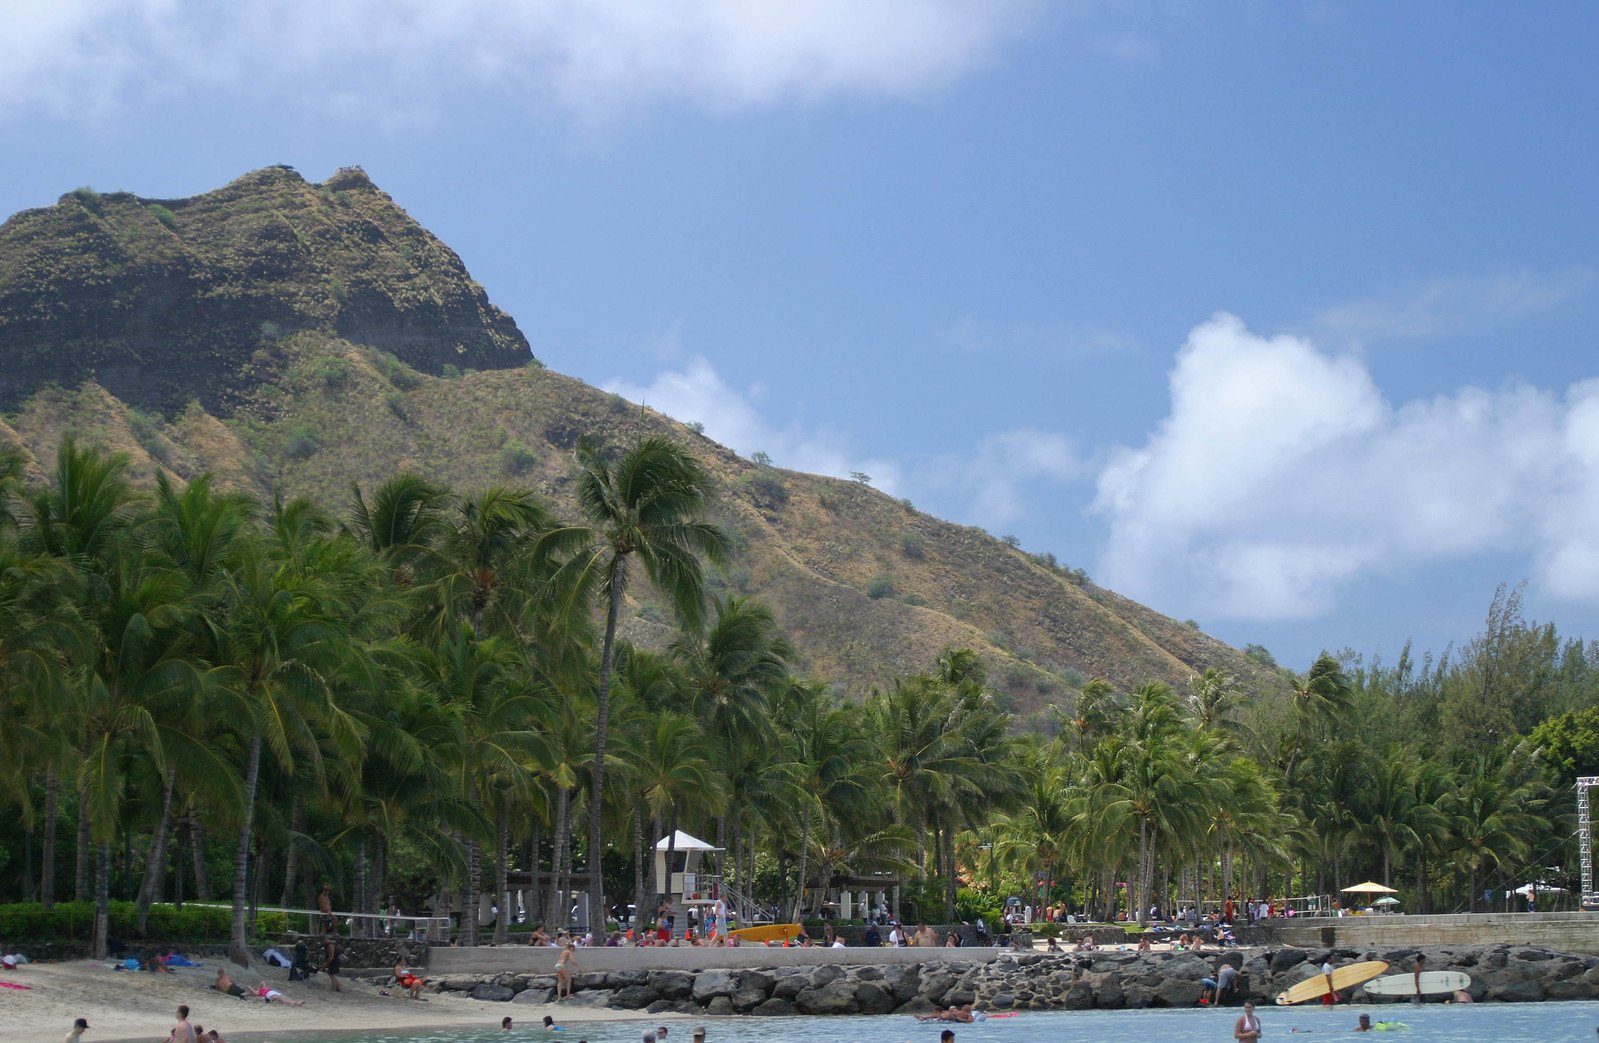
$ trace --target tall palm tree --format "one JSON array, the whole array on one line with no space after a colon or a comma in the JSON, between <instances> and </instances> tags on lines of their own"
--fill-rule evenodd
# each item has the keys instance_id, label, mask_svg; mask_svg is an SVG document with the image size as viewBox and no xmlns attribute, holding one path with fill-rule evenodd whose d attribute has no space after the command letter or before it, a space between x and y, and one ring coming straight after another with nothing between
<instances>
[{"instance_id":1,"label":"tall palm tree","mask_svg":"<svg viewBox=\"0 0 1599 1043\"><path fill-rule=\"evenodd\" d=\"M1292 726L1284 773L1291 791L1295 783L1295 772L1305 744L1322 734L1328 723L1335 720L1348 708L1352 688L1340 662L1324 651L1316 660L1303 678L1296 679L1292 686Z\"/></svg>"},{"instance_id":2,"label":"tall palm tree","mask_svg":"<svg viewBox=\"0 0 1599 1043\"><path fill-rule=\"evenodd\" d=\"M807 687L797 686L790 692L798 700L788 718L794 750L795 780L804 795L801 814L798 886L793 908L795 918L802 914L813 819L832 824L850 818L864 818L881 780L881 773L873 769L871 744L862 731L859 714L820 685Z\"/></svg>"},{"instance_id":3,"label":"tall palm tree","mask_svg":"<svg viewBox=\"0 0 1599 1043\"><path fill-rule=\"evenodd\" d=\"M705 590L701 557L720 561L730 545L723 531L703 519L713 490L710 477L685 448L667 439L647 436L613 460L587 440L577 446L576 496L589 527L555 527L539 540L544 554L567 561L558 574L576 575L561 586L574 609L597 596L605 605L605 627L601 650L596 704L595 745L588 827L588 857L590 869L589 928L596 938L603 934L605 908L600 858L603 849L602 820L614 644L632 561L636 557L654 588L666 599L687 628L697 629L703 617Z\"/></svg>"}]
</instances>

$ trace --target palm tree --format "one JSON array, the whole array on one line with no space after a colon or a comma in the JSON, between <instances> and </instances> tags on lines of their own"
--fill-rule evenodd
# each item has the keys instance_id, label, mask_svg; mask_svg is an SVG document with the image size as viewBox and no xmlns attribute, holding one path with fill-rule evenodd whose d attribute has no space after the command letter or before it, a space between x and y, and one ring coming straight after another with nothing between
<instances>
[{"instance_id":1,"label":"palm tree","mask_svg":"<svg viewBox=\"0 0 1599 1043\"><path fill-rule=\"evenodd\" d=\"M1293 730L1291 734L1284 773L1290 789L1294 786L1296 769L1304 744L1320 734L1328 723L1336 719L1347 709L1351 691L1349 682L1338 660L1323 651L1303 678L1296 680L1292 686Z\"/></svg>"},{"instance_id":2,"label":"palm tree","mask_svg":"<svg viewBox=\"0 0 1599 1043\"><path fill-rule=\"evenodd\" d=\"M835 695L821 686L794 686L790 691L797 704L790 711L788 720L794 749L795 780L804 794L801 815L799 884L793 908L796 919L802 914L813 817L831 823L864 817L881 775L871 767L872 746L862 730L858 712L841 704Z\"/></svg>"},{"instance_id":3,"label":"palm tree","mask_svg":"<svg viewBox=\"0 0 1599 1043\"><path fill-rule=\"evenodd\" d=\"M544 534L540 542L545 555L568 559L561 572L577 576L563 587L574 607L596 596L604 600L606 621L600 657L588 835L590 875L589 928L596 938L603 935L605 908L600 864L604 786L614 645L632 560L636 556L653 586L667 600L686 627L696 630L702 620L705 595L701 557L720 561L729 545L723 531L703 519L713 489L709 476L683 447L665 438L646 437L613 461L586 440L577 447L576 499L590 527L557 527Z\"/></svg>"}]
</instances>

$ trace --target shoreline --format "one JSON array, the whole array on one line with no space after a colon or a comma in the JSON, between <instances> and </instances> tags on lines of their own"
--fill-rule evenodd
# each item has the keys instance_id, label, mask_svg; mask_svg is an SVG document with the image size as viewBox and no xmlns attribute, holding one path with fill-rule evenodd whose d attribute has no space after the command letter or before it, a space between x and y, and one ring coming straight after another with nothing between
<instances>
[{"instance_id":1,"label":"shoreline","mask_svg":"<svg viewBox=\"0 0 1599 1043\"><path fill-rule=\"evenodd\" d=\"M423 1002L382 995L378 986L341 977L342 992L332 994L324 980L317 984L283 982L283 971L255 961L248 969L225 964L237 982L248 987L263 980L307 1005L300 1007L222 996L208 988L220 963L212 960L199 968L181 968L167 974L111 970L110 961L77 960L54 963L33 963L3 974L3 980L31 987L26 990L0 989L0 1034L10 1043L60 1043L78 1016L91 1024L82 1043L154 1043L165 1038L174 1024L177 1005L188 1004L192 1021L217 1030L225 1040L252 1043L289 1036L317 1035L332 1039L372 1030L393 1031L496 1027L506 1014L533 1027L549 1012L565 1024L658 1019L674 1022L691 1020L685 1015L578 1006L568 1007L484 1003L459 993L429 993Z\"/></svg>"}]
</instances>

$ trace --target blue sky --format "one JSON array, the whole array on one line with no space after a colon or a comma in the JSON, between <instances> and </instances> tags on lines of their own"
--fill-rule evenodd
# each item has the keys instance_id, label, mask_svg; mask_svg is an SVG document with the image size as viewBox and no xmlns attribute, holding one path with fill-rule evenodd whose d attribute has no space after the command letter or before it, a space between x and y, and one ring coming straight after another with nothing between
<instances>
[{"instance_id":1,"label":"blue sky","mask_svg":"<svg viewBox=\"0 0 1599 1043\"><path fill-rule=\"evenodd\" d=\"M221 6L162 0L23 0L0 10L0 211L43 205L77 185L166 197L205 191L259 165L288 162L314 181L355 163L458 252L551 366L691 421L735 449L803 470L866 474L923 509L1046 549L1112 587L1237 644L1257 642L1300 669L1324 646L1395 655L1407 637L1430 649L1470 640L1498 583L1527 580L1527 615L1599 640L1599 191L1599 8L1590 3L1205 3L845 0L777 3L532 0L240 0Z\"/></svg>"}]
</instances>

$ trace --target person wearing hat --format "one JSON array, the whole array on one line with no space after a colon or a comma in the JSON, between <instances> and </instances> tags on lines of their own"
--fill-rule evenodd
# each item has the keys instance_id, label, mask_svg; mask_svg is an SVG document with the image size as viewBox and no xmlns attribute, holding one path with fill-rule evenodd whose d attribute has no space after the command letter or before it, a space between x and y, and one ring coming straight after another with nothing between
<instances>
[{"instance_id":1,"label":"person wearing hat","mask_svg":"<svg viewBox=\"0 0 1599 1043\"><path fill-rule=\"evenodd\" d=\"M698 1043L704 1043L706 1037L705 1034L705 1028L702 1026L697 1026L693 1033L692 1039Z\"/></svg>"},{"instance_id":2,"label":"person wearing hat","mask_svg":"<svg viewBox=\"0 0 1599 1043\"><path fill-rule=\"evenodd\" d=\"M80 1017L75 1020L73 1027L64 1039L64 1043L76 1043L90 1026L86 1019Z\"/></svg>"}]
</instances>

